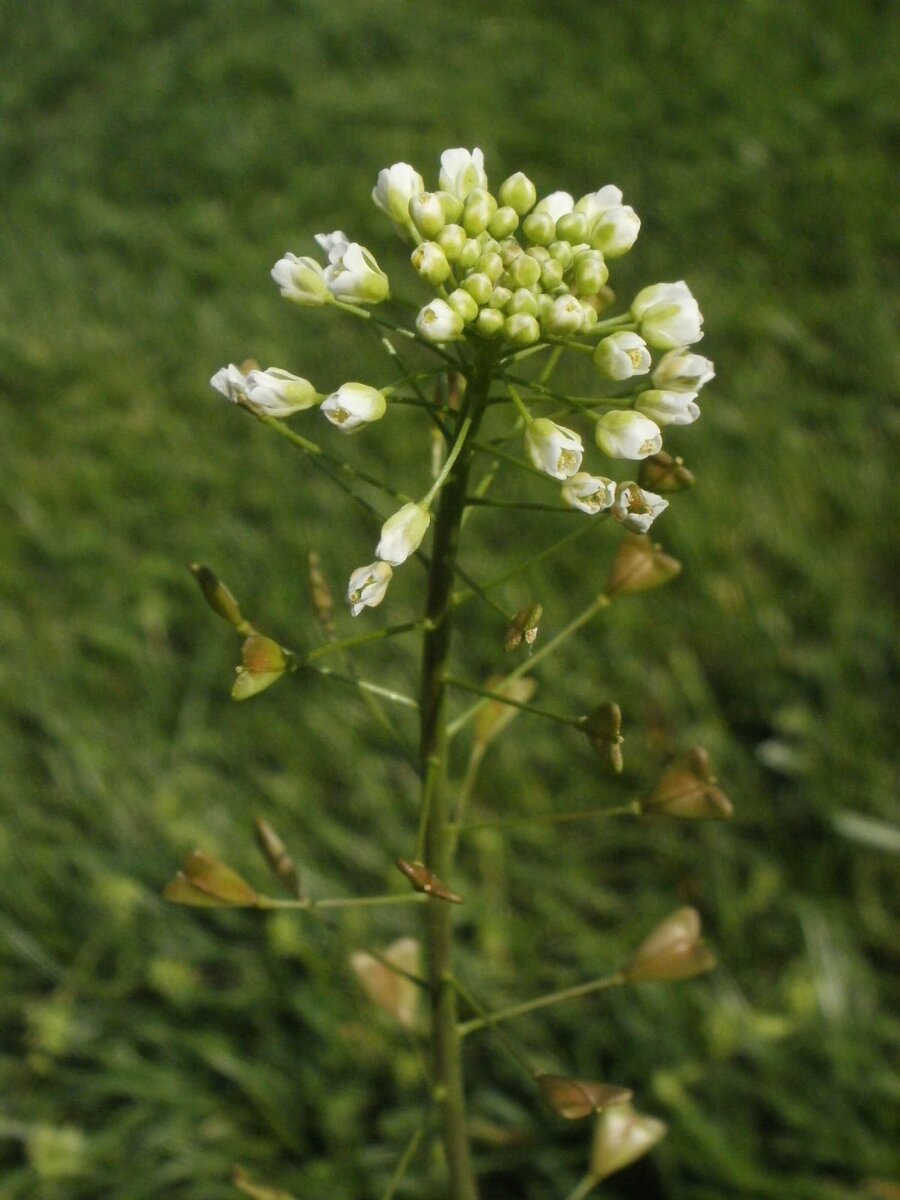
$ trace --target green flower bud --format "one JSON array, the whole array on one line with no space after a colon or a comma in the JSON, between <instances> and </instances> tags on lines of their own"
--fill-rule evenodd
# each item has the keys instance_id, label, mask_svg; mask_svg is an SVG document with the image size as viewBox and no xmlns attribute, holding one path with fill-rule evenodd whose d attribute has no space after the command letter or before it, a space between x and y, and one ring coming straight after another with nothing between
<instances>
[{"instance_id":1,"label":"green flower bud","mask_svg":"<svg viewBox=\"0 0 900 1200\"><path fill-rule=\"evenodd\" d=\"M535 244L549 246L556 238L556 222L552 215L546 211L541 213L533 213L526 217L522 224L522 230L528 240Z\"/></svg>"},{"instance_id":2,"label":"green flower bud","mask_svg":"<svg viewBox=\"0 0 900 1200\"><path fill-rule=\"evenodd\" d=\"M469 238L461 249L457 260L460 268L467 271L472 269L482 253L481 248L477 240Z\"/></svg>"},{"instance_id":3,"label":"green flower bud","mask_svg":"<svg viewBox=\"0 0 900 1200\"><path fill-rule=\"evenodd\" d=\"M525 252L527 256L542 264L548 261L551 257L548 249L544 246L530 246Z\"/></svg>"},{"instance_id":4,"label":"green flower bud","mask_svg":"<svg viewBox=\"0 0 900 1200\"><path fill-rule=\"evenodd\" d=\"M462 286L473 298L479 306L486 305L493 291L493 283L488 275L480 272L471 273L463 282Z\"/></svg>"},{"instance_id":5,"label":"green flower bud","mask_svg":"<svg viewBox=\"0 0 900 1200\"><path fill-rule=\"evenodd\" d=\"M556 240L549 245L548 252L552 258L560 263L564 270L568 268L572 263L574 258L574 251L572 245L567 241Z\"/></svg>"},{"instance_id":6,"label":"green flower bud","mask_svg":"<svg viewBox=\"0 0 900 1200\"><path fill-rule=\"evenodd\" d=\"M409 214L414 226L423 237L433 239L444 227L447 221L443 206L439 195L435 193L423 192L412 197L409 202Z\"/></svg>"},{"instance_id":7,"label":"green flower bud","mask_svg":"<svg viewBox=\"0 0 900 1200\"><path fill-rule=\"evenodd\" d=\"M518 288L512 295L506 307L508 314L526 313L531 316L537 316L538 310L538 300L535 294L527 288Z\"/></svg>"},{"instance_id":8,"label":"green flower bud","mask_svg":"<svg viewBox=\"0 0 900 1200\"><path fill-rule=\"evenodd\" d=\"M580 331L583 321L583 311L580 302L577 297L570 295L563 295L554 300L546 316L542 318L542 327L547 334L556 337L568 337Z\"/></svg>"},{"instance_id":9,"label":"green flower bud","mask_svg":"<svg viewBox=\"0 0 900 1200\"><path fill-rule=\"evenodd\" d=\"M581 243L586 242L589 229L589 222L587 216L582 213L573 212L562 215L556 222L556 235L558 239L567 241L571 243Z\"/></svg>"},{"instance_id":10,"label":"green flower bud","mask_svg":"<svg viewBox=\"0 0 900 1200\"><path fill-rule=\"evenodd\" d=\"M515 232L519 224L519 215L512 206L504 205L496 210L489 223L488 230L493 237L500 239L508 237Z\"/></svg>"},{"instance_id":11,"label":"green flower bud","mask_svg":"<svg viewBox=\"0 0 900 1200\"><path fill-rule=\"evenodd\" d=\"M488 303L491 308L499 310L504 310L512 298L512 290L502 285L494 288Z\"/></svg>"},{"instance_id":12,"label":"green flower bud","mask_svg":"<svg viewBox=\"0 0 900 1200\"><path fill-rule=\"evenodd\" d=\"M501 242L499 254L500 253L504 266L508 268L511 263L524 252L516 239L511 237Z\"/></svg>"},{"instance_id":13,"label":"green flower bud","mask_svg":"<svg viewBox=\"0 0 900 1200\"><path fill-rule=\"evenodd\" d=\"M452 263L458 260L460 254L468 239L464 229L460 225L450 223L440 230L435 239L445 253L448 260Z\"/></svg>"},{"instance_id":14,"label":"green flower bud","mask_svg":"<svg viewBox=\"0 0 900 1200\"><path fill-rule=\"evenodd\" d=\"M458 222L462 214L463 208L463 201L456 195L447 191L441 190L436 193L443 208L445 219L448 224Z\"/></svg>"},{"instance_id":15,"label":"green flower bud","mask_svg":"<svg viewBox=\"0 0 900 1200\"><path fill-rule=\"evenodd\" d=\"M535 317L523 312L519 312L507 317L504 323L503 332L505 338L510 344L524 347L536 343L540 338L540 327Z\"/></svg>"},{"instance_id":16,"label":"green flower bud","mask_svg":"<svg viewBox=\"0 0 900 1200\"><path fill-rule=\"evenodd\" d=\"M471 190L465 199L462 220L463 226L471 238L486 231L491 220L497 210L497 201L489 192L482 188L475 187Z\"/></svg>"},{"instance_id":17,"label":"green flower bud","mask_svg":"<svg viewBox=\"0 0 900 1200\"><path fill-rule=\"evenodd\" d=\"M455 312L467 323L472 322L477 316L479 308L478 304L471 294L462 288L457 288L447 298L447 302L451 308Z\"/></svg>"},{"instance_id":18,"label":"green flower bud","mask_svg":"<svg viewBox=\"0 0 900 1200\"><path fill-rule=\"evenodd\" d=\"M574 273L573 290L581 296L587 296L595 294L607 281L609 272L602 255L599 251L590 250L581 252L575 257L573 269Z\"/></svg>"},{"instance_id":19,"label":"green flower bud","mask_svg":"<svg viewBox=\"0 0 900 1200\"><path fill-rule=\"evenodd\" d=\"M546 291L553 291L561 285L563 281L564 269L561 263L549 257L548 260L541 265L540 286Z\"/></svg>"},{"instance_id":20,"label":"green flower bud","mask_svg":"<svg viewBox=\"0 0 900 1200\"><path fill-rule=\"evenodd\" d=\"M521 172L517 172L504 181L499 190L500 205L512 207L518 215L522 216L530 211L536 202L537 192L533 183Z\"/></svg>"},{"instance_id":21,"label":"green flower bud","mask_svg":"<svg viewBox=\"0 0 900 1200\"><path fill-rule=\"evenodd\" d=\"M503 329L505 321L504 315L499 309L488 307L481 309L473 325L476 332L483 337L488 338L497 337Z\"/></svg>"},{"instance_id":22,"label":"green flower bud","mask_svg":"<svg viewBox=\"0 0 900 1200\"><path fill-rule=\"evenodd\" d=\"M503 261L500 254L495 251L488 251L482 253L475 265L475 271L484 274L494 283L499 279L504 269Z\"/></svg>"},{"instance_id":23,"label":"green flower bud","mask_svg":"<svg viewBox=\"0 0 900 1200\"><path fill-rule=\"evenodd\" d=\"M599 319L596 307L588 300L581 299L583 314L583 318L582 333L588 332L596 326Z\"/></svg>"},{"instance_id":24,"label":"green flower bud","mask_svg":"<svg viewBox=\"0 0 900 1200\"><path fill-rule=\"evenodd\" d=\"M508 270L510 285L515 288L529 288L534 286L540 278L541 272L541 264L534 258L527 254L522 254L509 265Z\"/></svg>"},{"instance_id":25,"label":"green flower bud","mask_svg":"<svg viewBox=\"0 0 900 1200\"><path fill-rule=\"evenodd\" d=\"M446 280L452 272L446 253L438 243L433 241L424 241L413 250L411 256L411 263L419 275L434 286L438 286Z\"/></svg>"}]
</instances>

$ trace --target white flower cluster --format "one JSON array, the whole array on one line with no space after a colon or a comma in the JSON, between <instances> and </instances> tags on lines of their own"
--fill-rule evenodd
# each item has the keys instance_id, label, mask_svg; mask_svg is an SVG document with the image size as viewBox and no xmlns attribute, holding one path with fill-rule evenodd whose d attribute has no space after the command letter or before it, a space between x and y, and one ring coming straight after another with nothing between
<instances>
[{"instance_id":1,"label":"white flower cluster","mask_svg":"<svg viewBox=\"0 0 900 1200\"><path fill-rule=\"evenodd\" d=\"M712 362L690 349L703 335L700 308L685 281L655 284L639 291L627 311L611 319L604 316L615 296L607 286L610 262L627 253L636 242L642 222L612 183L577 198L561 190L539 198L534 183L518 171L490 193L481 149L454 148L442 152L437 191L428 191L422 175L405 162L381 170L371 196L412 250L411 265L436 293L418 312L414 326L419 340L438 348L452 342L495 343L499 380L505 364L544 344L587 351L604 380L623 387L621 400L571 401L572 411L593 422L596 447L610 460L640 461L661 454L664 426L690 424L699 417L698 392L715 374ZM534 469L562 483L562 503L587 514L607 512L631 531L646 532L669 501L633 481L619 482L583 469L584 449L580 433L547 417L534 416L509 382L509 395L523 420L525 451ZM349 434L384 417L391 390L349 381L328 395L318 393L309 381L280 368L261 369L250 363L219 369L210 382L225 397L264 418L281 418L316 406L339 431ZM270 271L283 296L302 307L335 306L355 315L390 298L390 283L370 251L338 230L315 237L327 261L286 253ZM347 599L354 615L382 601L395 568L418 550L430 524L430 505L443 480L443 473L423 501L406 503L383 524L375 561L353 572Z\"/></svg>"}]
</instances>

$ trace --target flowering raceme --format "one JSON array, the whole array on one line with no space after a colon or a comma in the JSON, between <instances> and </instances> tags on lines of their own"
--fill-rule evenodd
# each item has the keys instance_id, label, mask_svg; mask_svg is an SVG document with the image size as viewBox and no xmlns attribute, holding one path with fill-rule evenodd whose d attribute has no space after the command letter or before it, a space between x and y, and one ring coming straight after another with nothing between
<instances>
[{"instance_id":1,"label":"flowering raceme","mask_svg":"<svg viewBox=\"0 0 900 1200\"><path fill-rule=\"evenodd\" d=\"M650 467L666 457L688 482L691 474L663 451L663 431L688 425L699 417L698 393L715 375L713 363L690 349L702 336L703 317L686 281L644 286L619 315L608 315L616 297L609 285L610 265L635 247L642 221L617 186L609 183L579 197L561 189L543 194L521 170L510 175L491 192L482 150L459 147L443 151L435 190L412 164L397 162L380 170L371 197L404 242L411 243L412 282L431 291L418 307L412 330L380 315L377 323L443 358L467 377L474 363L488 364L496 382L489 416L498 438L524 432L524 467L562 484L561 507L611 517L632 532L646 532L668 502L634 481L616 482L587 463L581 425L593 426L593 442L606 460L645 462L651 486L661 471ZM213 388L270 424L314 408L341 434L355 433L387 416L392 396L400 403L427 403L420 383L404 369L400 383L384 386L348 381L320 394L311 382L280 368L261 369L228 365L212 376ZM355 317L390 301L391 284L370 250L339 229L314 236L325 261L287 251L271 271L283 297L302 307L328 306ZM416 553L430 530L432 504L471 431L471 418L449 442L427 497L406 502L384 521L373 563L353 572L347 598L354 615L381 603L394 570ZM527 358L542 350L557 357L570 351L590 353L601 379L601 395L569 397L547 388L547 374L531 385L521 377ZM447 419L436 396L434 417L446 429Z\"/></svg>"}]
</instances>

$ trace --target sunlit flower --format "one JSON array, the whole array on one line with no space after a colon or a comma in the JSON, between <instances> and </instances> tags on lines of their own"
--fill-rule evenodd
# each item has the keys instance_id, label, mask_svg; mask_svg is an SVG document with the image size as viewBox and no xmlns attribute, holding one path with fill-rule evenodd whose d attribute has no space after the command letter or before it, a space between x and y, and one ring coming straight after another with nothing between
<instances>
[{"instance_id":1,"label":"sunlit flower","mask_svg":"<svg viewBox=\"0 0 900 1200\"><path fill-rule=\"evenodd\" d=\"M288 251L271 269L271 276L279 287L282 296L301 306L312 307L320 306L332 302L332 297L328 290L323 267L312 257L299 257Z\"/></svg>"},{"instance_id":2,"label":"sunlit flower","mask_svg":"<svg viewBox=\"0 0 900 1200\"><path fill-rule=\"evenodd\" d=\"M595 476L585 472L578 472L564 482L561 490L564 503L585 513L592 514L609 509L615 500L616 488L614 481L605 477Z\"/></svg>"},{"instance_id":3,"label":"sunlit flower","mask_svg":"<svg viewBox=\"0 0 900 1200\"><path fill-rule=\"evenodd\" d=\"M412 198L425 191L424 179L413 167L406 163L400 162L380 171L376 185L372 193L373 202L380 208L395 222L408 227L410 221L409 205Z\"/></svg>"},{"instance_id":4,"label":"sunlit flower","mask_svg":"<svg viewBox=\"0 0 900 1200\"><path fill-rule=\"evenodd\" d=\"M668 506L668 501L656 494L643 489L633 481L618 484L615 500L611 509L612 514L625 528L634 533L642 534L647 532L655 520Z\"/></svg>"},{"instance_id":5,"label":"sunlit flower","mask_svg":"<svg viewBox=\"0 0 900 1200\"><path fill-rule=\"evenodd\" d=\"M641 326L641 334L653 349L669 350L687 346L701 339L703 319L696 301L685 282L680 281L673 283L663 283L649 286L639 292L632 304L631 313Z\"/></svg>"},{"instance_id":6,"label":"sunlit flower","mask_svg":"<svg viewBox=\"0 0 900 1200\"><path fill-rule=\"evenodd\" d=\"M602 251L606 259L614 259L623 255L631 249L637 239L641 224L640 219L633 208L629 206L619 206L606 210L595 219L590 232L590 242L593 247Z\"/></svg>"},{"instance_id":7,"label":"sunlit flower","mask_svg":"<svg viewBox=\"0 0 900 1200\"><path fill-rule=\"evenodd\" d=\"M365 425L381 419L386 412L386 399L383 393L371 386L360 383L349 382L344 384L322 402L322 411L329 421L345 433L350 433Z\"/></svg>"},{"instance_id":8,"label":"sunlit flower","mask_svg":"<svg viewBox=\"0 0 900 1200\"><path fill-rule=\"evenodd\" d=\"M444 151L441 156L441 168L439 178L439 185L441 189L454 195L462 200L476 187L487 189L488 184L484 166L483 152L477 147L470 152L464 148L452 148Z\"/></svg>"},{"instance_id":9,"label":"sunlit flower","mask_svg":"<svg viewBox=\"0 0 900 1200\"><path fill-rule=\"evenodd\" d=\"M222 395L233 403L244 403L246 399L247 378L235 364L230 364L226 367L221 368L210 378L210 385Z\"/></svg>"},{"instance_id":10,"label":"sunlit flower","mask_svg":"<svg viewBox=\"0 0 900 1200\"><path fill-rule=\"evenodd\" d=\"M463 318L443 300L435 299L421 309L416 319L416 327L420 335L428 341L438 344L461 339L463 335L464 325Z\"/></svg>"},{"instance_id":11,"label":"sunlit flower","mask_svg":"<svg viewBox=\"0 0 900 1200\"><path fill-rule=\"evenodd\" d=\"M644 339L632 331L619 331L601 340L594 351L593 361L605 377L611 380L620 381L649 373L651 364L651 357Z\"/></svg>"},{"instance_id":12,"label":"sunlit flower","mask_svg":"<svg viewBox=\"0 0 900 1200\"><path fill-rule=\"evenodd\" d=\"M417 550L422 541L429 526L431 518L428 509L410 501L386 520L382 527L380 540L375 552L378 558L394 566L400 565Z\"/></svg>"},{"instance_id":13,"label":"sunlit flower","mask_svg":"<svg viewBox=\"0 0 900 1200\"><path fill-rule=\"evenodd\" d=\"M325 270L325 279L328 290L334 298L352 304L376 304L387 298L390 290L388 278L380 268L371 252L357 242L339 244L335 243L329 251L330 266Z\"/></svg>"},{"instance_id":14,"label":"sunlit flower","mask_svg":"<svg viewBox=\"0 0 900 1200\"><path fill-rule=\"evenodd\" d=\"M700 410L696 402L696 393L658 390L652 389L641 393L635 400L635 408L660 425L685 425L693 423L700 415Z\"/></svg>"},{"instance_id":15,"label":"sunlit flower","mask_svg":"<svg viewBox=\"0 0 900 1200\"><path fill-rule=\"evenodd\" d=\"M652 374L652 380L656 388L678 392L696 392L715 376L714 363L701 355L693 353L685 347L679 347L668 352L660 359Z\"/></svg>"},{"instance_id":16,"label":"sunlit flower","mask_svg":"<svg viewBox=\"0 0 900 1200\"><path fill-rule=\"evenodd\" d=\"M573 431L547 418L536 418L529 423L525 432L525 443L530 459L535 467L556 479L563 480L575 475L580 469L583 453L581 438Z\"/></svg>"},{"instance_id":17,"label":"sunlit flower","mask_svg":"<svg viewBox=\"0 0 900 1200\"><path fill-rule=\"evenodd\" d=\"M276 417L283 417L314 406L320 398L310 381L279 368L270 368L266 370L251 370L246 378L246 393L248 404L255 411Z\"/></svg>"},{"instance_id":18,"label":"sunlit flower","mask_svg":"<svg viewBox=\"0 0 900 1200\"><path fill-rule=\"evenodd\" d=\"M572 212L574 207L574 199L570 194L564 191L557 191L539 200L534 208L534 213L548 213L555 223L562 216Z\"/></svg>"},{"instance_id":19,"label":"sunlit flower","mask_svg":"<svg viewBox=\"0 0 900 1200\"><path fill-rule=\"evenodd\" d=\"M574 206L574 212L582 213L592 220L607 211L621 205L623 197L622 190L611 183L594 192L581 197Z\"/></svg>"},{"instance_id":20,"label":"sunlit flower","mask_svg":"<svg viewBox=\"0 0 900 1200\"><path fill-rule=\"evenodd\" d=\"M366 607L376 607L382 602L393 574L392 568L387 562L377 561L353 571L348 584L347 598L353 616L357 616Z\"/></svg>"},{"instance_id":21,"label":"sunlit flower","mask_svg":"<svg viewBox=\"0 0 900 1200\"><path fill-rule=\"evenodd\" d=\"M609 457L616 459L640 460L658 452L662 445L662 437L659 428L653 421L639 413L628 410L612 410L604 415L597 423L595 431L596 442L601 451Z\"/></svg>"}]
</instances>

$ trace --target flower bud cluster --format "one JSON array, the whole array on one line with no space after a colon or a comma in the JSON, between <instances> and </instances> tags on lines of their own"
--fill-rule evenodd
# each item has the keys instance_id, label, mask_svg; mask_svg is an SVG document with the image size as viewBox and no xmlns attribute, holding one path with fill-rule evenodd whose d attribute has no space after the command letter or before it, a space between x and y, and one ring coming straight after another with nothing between
<instances>
[{"instance_id":1,"label":"flower bud cluster","mask_svg":"<svg viewBox=\"0 0 900 1200\"><path fill-rule=\"evenodd\" d=\"M536 186L520 171L503 181L496 195L490 193L481 150L457 148L442 153L438 192L412 191L422 178L408 164L398 163L382 171L372 198L397 224L413 231L417 244L411 255L412 267L441 294L422 308L416 322L420 336L437 344L463 339L470 331L484 338L498 338L512 346L526 347L544 339L566 339L592 330L606 298L601 295L609 276L607 262L628 252L637 238L641 222L632 208L622 203L622 192L611 184L576 201L569 193L558 191L538 200Z\"/></svg>"}]
</instances>

